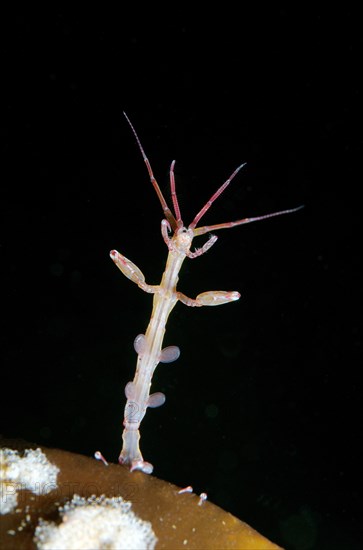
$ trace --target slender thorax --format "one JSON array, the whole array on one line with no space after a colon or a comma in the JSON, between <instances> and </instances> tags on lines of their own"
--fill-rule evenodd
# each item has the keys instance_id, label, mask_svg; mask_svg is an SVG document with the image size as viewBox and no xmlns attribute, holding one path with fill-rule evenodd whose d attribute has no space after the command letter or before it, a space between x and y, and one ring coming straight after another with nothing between
<instances>
[{"instance_id":1,"label":"slender thorax","mask_svg":"<svg viewBox=\"0 0 363 550\"><path fill-rule=\"evenodd\" d=\"M151 182L162 206L164 217L161 223L161 233L168 249L168 253L165 270L159 285L148 285L141 270L127 258L115 250L110 251L110 256L122 273L145 291L154 295L151 318L145 334L140 334L135 338L134 347L137 354L137 364L134 379L126 384L125 393L127 400L124 413L123 445L118 462L129 466L131 470L140 470L146 473L151 473L154 467L144 460L139 447L139 427L148 407L153 408L160 406L165 402L165 394L158 392L149 394L153 373L159 362L168 363L177 359L181 353L177 346L162 347L167 319L178 300L188 306L215 306L238 300L241 295L236 291L211 291L203 292L193 299L177 290L178 274L186 257L194 259L202 255L212 247L218 238L214 235L210 235L207 241L200 248L192 250L193 238L221 229L228 228L298 211L302 206L256 217L244 218L236 221L198 227L200 221L215 201L223 192L246 163L239 165L230 176L216 191L199 211L189 225L185 226L182 220L176 190L174 171L175 161L170 164L170 184L173 212L169 207L155 178L149 161L134 128L126 114L124 113L135 137L147 168Z\"/></svg>"}]
</instances>

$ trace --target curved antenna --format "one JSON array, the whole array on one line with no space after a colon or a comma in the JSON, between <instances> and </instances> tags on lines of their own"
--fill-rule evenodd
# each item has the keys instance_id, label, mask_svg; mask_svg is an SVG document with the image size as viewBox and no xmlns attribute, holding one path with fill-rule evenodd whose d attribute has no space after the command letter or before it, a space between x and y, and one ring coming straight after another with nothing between
<instances>
[{"instance_id":1,"label":"curved antenna","mask_svg":"<svg viewBox=\"0 0 363 550\"><path fill-rule=\"evenodd\" d=\"M149 161L146 155L142 146L139 138L130 120L125 112L123 112L124 115L131 128L132 131L135 137L145 163L149 174L150 180L156 192L162 207L164 214L166 218L174 231L177 227L177 223L175 218L173 214L167 204L165 199L155 178ZM174 204L174 198L173 201Z\"/></svg>"}]
</instances>

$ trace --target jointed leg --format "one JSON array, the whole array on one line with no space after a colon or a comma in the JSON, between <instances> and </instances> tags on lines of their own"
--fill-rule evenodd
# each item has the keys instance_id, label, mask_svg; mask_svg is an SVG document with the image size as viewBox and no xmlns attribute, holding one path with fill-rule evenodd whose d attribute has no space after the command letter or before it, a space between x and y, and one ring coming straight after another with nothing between
<instances>
[{"instance_id":1,"label":"jointed leg","mask_svg":"<svg viewBox=\"0 0 363 550\"><path fill-rule=\"evenodd\" d=\"M188 251L187 254L188 258L194 259L195 258L200 256L209 250L217 240L219 238L216 236L211 236L208 241L204 244L202 248L198 249L197 248L194 252Z\"/></svg>"},{"instance_id":2,"label":"jointed leg","mask_svg":"<svg viewBox=\"0 0 363 550\"><path fill-rule=\"evenodd\" d=\"M161 223L161 231L163 239L169 250L170 250L171 244L171 240L169 236L169 232L172 232L171 227L169 223L166 219L163 219Z\"/></svg>"},{"instance_id":3,"label":"jointed leg","mask_svg":"<svg viewBox=\"0 0 363 550\"><path fill-rule=\"evenodd\" d=\"M211 306L220 305L234 301L238 300L240 297L240 293L233 291L209 291L200 294L194 299L188 297L181 292L177 292L177 298L183 303L188 306L192 307Z\"/></svg>"},{"instance_id":4,"label":"jointed leg","mask_svg":"<svg viewBox=\"0 0 363 550\"><path fill-rule=\"evenodd\" d=\"M115 250L110 251L110 257L125 276L137 284L140 288L146 292L150 293L154 293L160 288L156 285L149 285L145 282L145 278L143 274L139 268L132 262Z\"/></svg>"}]
</instances>

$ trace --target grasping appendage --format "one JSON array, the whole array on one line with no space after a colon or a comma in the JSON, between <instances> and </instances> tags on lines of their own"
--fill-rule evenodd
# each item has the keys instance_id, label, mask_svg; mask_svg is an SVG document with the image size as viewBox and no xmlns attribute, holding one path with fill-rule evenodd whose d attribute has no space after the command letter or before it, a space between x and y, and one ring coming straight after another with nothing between
<instances>
[{"instance_id":1,"label":"grasping appendage","mask_svg":"<svg viewBox=\"0 0 363 550\"><path fill-rule=\"evenodd\" d=\"M133 344L138 357L134 381L126 383L125 392L127 400L124 416L123 446L118 462L129 466L132 471L137 469L150 474L154 467L143 459L139 446L139 427L148 407L154 408L162 405L165 401L165 395L159 392L150 394L152 375L159 362L169 363L176 360L181 353L177 346L162 347L166 324L168 317L178 300L189 306L215 306L238 300L241 295L236 291L208 291L200 294L194 299L187 296L177 290L178 274L186 257L193 259L200 256L210 249L217 240L217 236L210 236L208 241L199 249L191 251L193 238L212 231L258 221L274 216L295 212L303 207L294 208L257 217L240 219L236 221L201 227L197 227L198 223L214 202L228 186L244 165L240 165L214 194L198 213L189 226L185 227L182 220L175 187L174 166L176 161L172 162L170 169L170 184L174 215L168 206L153 174L151 166L133 126L125 113L124 113L138 143L153 186L160 201L165 217L161 224L161 233L169 251L165 270L159 285L148 285L141 270L128 259L115 250L110 251L110 256L122 273L146 292L154 294L152 314L145 334L138 335Z\"/></svg>"}]
</instances>

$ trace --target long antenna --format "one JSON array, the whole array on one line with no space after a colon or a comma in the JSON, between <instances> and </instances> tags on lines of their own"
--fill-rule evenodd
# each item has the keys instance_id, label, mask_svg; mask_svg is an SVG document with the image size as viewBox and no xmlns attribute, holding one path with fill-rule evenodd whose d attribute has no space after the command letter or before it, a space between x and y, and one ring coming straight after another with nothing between
<instances>
[{"instance_id":1,"label":"long antenna","mask_svg":"<svg viewBox=\"0 0 363 550\"><path fill-rule=\"evenodd\" d=\"M173 214L167 204L165 199L155 178L149 161L142 146L139 138L136 131L126 113L124 111L123 113L125 117L128 122L135 137L148 171L151 182L156 192L160 202L166 218L174 230L176 229L177 225L175 218Z\"/></svg>"},{"instance_id":2,"label":"long antenna","mask_svg":"<svg viewBox=\"0 0 363 550\"><path fill-rule=\"evenodd\" d=\"M242 168L247 163L243 163L235 169L235 170L231 175L219 188L212 196L203 207L195 217L189 226L190 229L194 229L199 221L209 209L212 205L214 201L218 198L229 185L232 180Z\"/></svg>"},{"instance_id":3,"label":"long antenna","mask_svg":"<svg viewBox=\"0 0 363 550\"><path fill-rule=\"evenodd\" d=\"M272 213L256 217L245 218L240 220L208 226L204 226L199 228L194 229L194 236L202 235L208 232L217 230L225 228L229 228L244 224L262 220L273 217L293 213L305 207L302 204L301 206Z\"/></svg>"}]
</instances>

